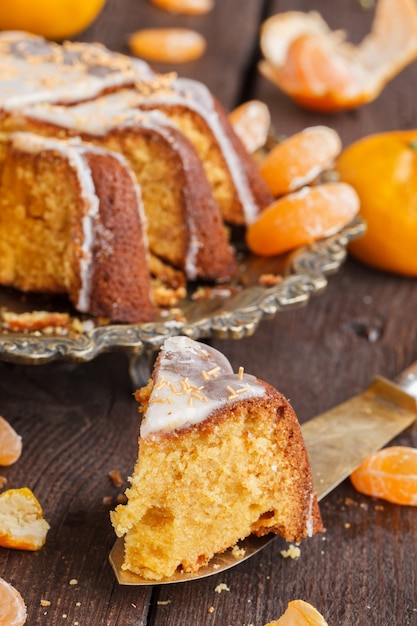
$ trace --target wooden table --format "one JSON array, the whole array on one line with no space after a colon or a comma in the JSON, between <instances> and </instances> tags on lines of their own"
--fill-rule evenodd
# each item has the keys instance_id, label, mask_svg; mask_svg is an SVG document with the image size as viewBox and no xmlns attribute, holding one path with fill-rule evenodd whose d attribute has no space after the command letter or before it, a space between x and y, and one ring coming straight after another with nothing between
<instances>
[{"instance_id":1,"label":"wooden table","mask_svg":"<svg viewBox=\"0 0 417 626\"><path fill-rule=\"evenodd\" d=\"M115 538L104 499L109 496L113 503L122 489L114 487L107 474L117 468L125 478L131 473L137 450L137 408L133 398L127 358L121 353L107 353L84 365L59 362L36 366L0 362L0 411L24 438L23 456L13 467L0 469L10 487L31 486L43 505L45 516L51 525L46 545L38 554L0 549L0 575L19 588L28 606L28 624L86 626L178 625L261 626L283 614L288 602L299 597L315 605L332 626L417 625L417 509L397 506L358 495L347 480L324 500L321 507L326 533L303 543L299 560L282 558L283 542L279 539L251 559L222 574L196 582L150 587L119 587L107 559ZM330 277L324 294L312 299L306 307L277 314L272 320L263 321L253 337L240 340L213 340L213 344L229 357L235 368L240 366L272 383L291 399L301 423L363 390L376 373L393 377L417 358L417 281L373 271L349 259L337 274ZM336 13L334 0L286 0L266 2L251 0L217 0L213 13L203 17L179 17L157 10L145 0L109 0L100 17L79 39L100 41L115 50L127 52L126 37L130 31L146 26L181 25L196 28L208 37L208 51L202 60L176 68L180 74L204 80L229 110L243 100L258 97L269 105L277 132L289 134L310 125L326 124L338 130L345 144L376 131L417 127L414 86L417 82L417 63L410 66L391 82L377 101L358 110L329 117L303 112L256 73L259 23L269 14L292 9L320 11L332 28L344 27L356 43L368 32L373 10L363 11L356 0L338 0ZM417 427L397 438L397 443L417 446ZM216 593L217 584L225 583L230 590Z\"/></svg>"}]
</instances>

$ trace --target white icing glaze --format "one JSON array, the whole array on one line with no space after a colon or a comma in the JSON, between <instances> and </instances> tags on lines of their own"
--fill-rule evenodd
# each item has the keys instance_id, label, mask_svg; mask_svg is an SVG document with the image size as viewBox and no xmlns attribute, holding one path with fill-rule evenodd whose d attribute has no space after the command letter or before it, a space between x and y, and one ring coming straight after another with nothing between
<instances>
[{"instance_id":1,"label":"white icing glaze","mask_svg":"<svg viewBox=\"0 0 417 626\"><path fill-rule=\"evenodd\" d=\"M260 397L265 394L265 389L253 375L234 373L230 363L223 354L211 347L183 336L169 338L164 342L159 358L159 362L147 412L141 426L141 436L145 437L160 431L168 432L202 422L218 409L244 399Z\"/></svg>"},{"instance_id":2,"label":"white icing glaze","mask_svg":"<svg viewBox=\"0 0 417 626\"><path fill-rule=\"evenodd\" d=\"M81 286L78 296L77 309L81 311L88 311L91 290L92 272L92 251L94 243L94 223L99 211L99 200L96 194L91 172L88 163L84 157L85 149L78 141L66 142L51 138L46 138L30 133L17 132L11 135L11 142L15 148L28 153L36 153L47 150L57 152L65 158L76 173L80 186L81 195L84 201L85 210L82 219L83 240L81 245L82 251L80 258L80 274Z\"/></svg>"},{"instance_id":3,"label":"white icing glaze","mask_svg":"<svg viewBox=\"0 0 417 626\"><path fill-rule=\"evenodd\" d=\"M110 129L129 127L154 129L169 144L178 155L180 150L171 129L179 130L162 112L155 110L146 111L133 108L134 104L138 102L137 94L130 90L124 90L88 102L68 107L54 105L42 104L25 107L22 111L29 118L49 123L79 132L103 137ZM186 217L189 236L184 269L189 280L194 280L197 276L197 255L201 244L197 235L192 211L188 211ZM181 150L182 165L187 169L187 154Z\"/></svg>"},{"instance_id":4,"label":"white icing glaze","mask_svg":"<svg viewBox=\"0 0 417 626\"><path fill-rule=\"evenodd\" d=\"M220 146L236 190L247 224L251 224L258 215L259 210L239 158L224 130L214 105L213 97L205 85L195 80L166 76L163 90L152 86L152 81L158 82L157 76L146 62L113 52L98 44L69 42L59 45L30 34L6 31L0 34L0 107L11 112L28 104L45 103L59 103L68 104L97 97L106 89L136 84L139 90L136 94L132 89L136 103L132 102L130 106L139 106L150 101L156 103L185 104L203 117ZM97 111L98 119L94 116L89 118L90 133L100 132L100 112ZM148 96L141 86L146 84L150 85ZM171 77L170 84L165 81Z\"/></svg>"},{"instance_id":5,"label":"white icing glaze","mask_svg":"<svg viewBox=\"0 0 417 626\"><path fill-rule=\"evenodd\" d=\"M70 103L96 97L105 89L127 85L143 80L147 80L154 75L146 63L108 50L102 45L77 42L66 42L60 45L28 33L13 31L0 32L0 106L8 110L35 102L55 102Z\"/></svg>"}]
</instances>

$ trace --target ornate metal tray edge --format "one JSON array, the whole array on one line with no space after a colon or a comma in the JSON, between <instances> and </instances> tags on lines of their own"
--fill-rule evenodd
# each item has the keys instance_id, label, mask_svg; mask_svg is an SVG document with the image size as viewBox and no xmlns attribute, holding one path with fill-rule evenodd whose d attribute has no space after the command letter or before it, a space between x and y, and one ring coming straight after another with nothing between
<instances>
[{"instance_id":1,"label":"ornate metal tray edge","mask_svg":"<svg viewBox=\"0 0 417 626\"><path fill-rule=\"evenodd\" d=\"M99 326L88 332L72 337L47 336L31 334L0 334L0 359L5 361L30 364L40 364L59 359L74 362L86 362L105 352L116 350L122 350L132 357L138 357L146 353L154 353L167 337L182 334L198 340L211 337L240 339L253 334L263 318L273 316L279 311L305 305L311 296L322 292L327 284L326 276L337 271L346 258L348 242L362 235L366 227L362 219L357 217L347 226L337 233L311 245L298 250L289 258L289 267L281 282L271 287L253 286L244 289L238 294L221 302L215 310L211 305L205 314L203 305L200 316L194 312L192 320L179 321L171 320L144 324Z\"/></svg>"}]
</instances>

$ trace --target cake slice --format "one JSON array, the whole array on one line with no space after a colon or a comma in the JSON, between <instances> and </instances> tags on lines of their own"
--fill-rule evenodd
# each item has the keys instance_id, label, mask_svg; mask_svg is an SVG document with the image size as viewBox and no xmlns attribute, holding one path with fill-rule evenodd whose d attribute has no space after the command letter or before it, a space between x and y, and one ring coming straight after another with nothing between
<instances>
[{"instance_id":1,"label":"cake slice","mask_svg":"<svg viewBox=\"0 0 417 626\"><path fill-rule=\"evenodd\" d=\"M127 493L127 504L118 506L110 515L117 536L124 537L125 553L123 568L151 580L159 580L173 575L178 568L186 572L195 572L216 554L224 551L251 534L262 535L275 532L287 540L297 542L322 530L321 519L306 451L297 417L287 400L273 387L240 369L236 374L225 356L213 348L185 337L174 337L166 340L157 358L152 377L147 386L137 391L135 397L142 405L143 419L140 430L138 459Z\"/></svg>"}]
</instances>

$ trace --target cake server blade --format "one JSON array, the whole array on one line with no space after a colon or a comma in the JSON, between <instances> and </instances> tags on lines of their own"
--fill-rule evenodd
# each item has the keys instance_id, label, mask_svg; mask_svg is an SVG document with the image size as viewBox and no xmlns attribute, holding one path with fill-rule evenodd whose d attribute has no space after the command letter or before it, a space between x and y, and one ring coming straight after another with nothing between
<instances>
[{"instance_id":1,"label":"cake server blade","mask_svg":"<svg viewBox=\"0 0 417 626\"><path fill-rule=\"evenodd\" d=\"M362 393L310 420L301 426L312 469L313 479L319 502L343 481L367 456L383 447L417 420L417 362L392 382L382 377L376 377L369 387ZM177 572L174 576L156 582L147 580L133 573L122 569L124 546L124 539L118 539L110 553L109 559L119 584L140 586L176 583L194 580L217 574L238 564L254 555L276 538L275 534L262 537L250 536L238 544L239 550L229 550L214 557L207 566L203 567L196 573Z\"/></svg>"}]
</instances>

